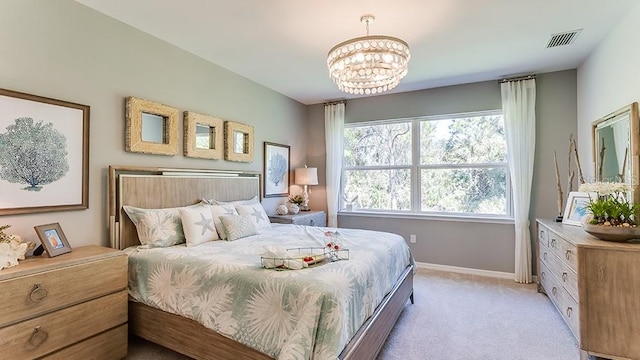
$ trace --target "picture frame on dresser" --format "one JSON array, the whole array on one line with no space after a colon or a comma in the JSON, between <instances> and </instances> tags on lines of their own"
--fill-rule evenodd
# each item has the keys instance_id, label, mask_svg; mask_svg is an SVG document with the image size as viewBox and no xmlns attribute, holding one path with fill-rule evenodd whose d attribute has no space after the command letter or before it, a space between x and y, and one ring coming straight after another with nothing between
<instances>
[{"instance_id":1,"label":"picture frame on dresser","mask_svg":"<svg viewBox=\"0 0 640 360\"><path fill-rule=\"evenodd\" d=\"M6 215L88 209L89 160L89 128L90 106L4 89L0 89L0 192L2 199L0 206L0 215Z\"/></svg>"},{"instance_id":2,"label":"picture frame on dresser","mask_svg":"<svg viewBox=\"0 0 640 360\"><path fill-rule=\"evenodd\" d=\"M597 193L592 193L571 191L569 194L565 209L563 218L562 223L568 225L579 226L583 225L581 221L583 217L587 215L588 212L587 207L591 199L595 199L597 197Z\"/></svg>"},{"instance_id":3,"label":"picture frame on dresser","mask_svg":"<svg viewBox=\"0 0 640 360\"><path fill-rule=\"evenodd\" d=\"M49 257L53 257L67 253L72 251L71 247L59 223L50 223L52 224L47 224L35 226L34 228L41 242Z\"/></svg>"}]
</instances>

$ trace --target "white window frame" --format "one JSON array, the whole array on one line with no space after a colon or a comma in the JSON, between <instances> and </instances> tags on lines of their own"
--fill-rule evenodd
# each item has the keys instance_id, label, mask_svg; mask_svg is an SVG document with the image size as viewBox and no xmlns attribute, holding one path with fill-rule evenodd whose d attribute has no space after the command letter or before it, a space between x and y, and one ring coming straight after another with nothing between
<instances>
[{"instance_id":1,"label":"white window frame","mask_svg":"<svg viewBox=\"0 0 640 360\"><path fill-rule=\"evenodd\" d=\"M395 217L423 218L455 220L459 219L463 220L474 219L478 221L488 220L492 222L509 222L513 220L513 206L511 192L511 185L508 159L504 162L457 164L441 164L433 165L420 163L420 124L424 121L431 121L472 117L503 115L503 110L491 110L487 111L480 111L440 115L359 122L345 124L345 129L350 128L410 122L412 134L412 163L408 165L394 165L386 166L382 165L368 166L343 166L341 180L341 213L355 215L379 215ZM504 167L506 174L506 214L487 214L465 213L422 211L421 206L421 200L422 194L420 189L422 169L483 168ZM344 200L345 172L356 170L397 170L399 169L408 169L411 173L411 209L407 210L356 209L355 211L344 212Z\"/></svg>"}]
</instances>

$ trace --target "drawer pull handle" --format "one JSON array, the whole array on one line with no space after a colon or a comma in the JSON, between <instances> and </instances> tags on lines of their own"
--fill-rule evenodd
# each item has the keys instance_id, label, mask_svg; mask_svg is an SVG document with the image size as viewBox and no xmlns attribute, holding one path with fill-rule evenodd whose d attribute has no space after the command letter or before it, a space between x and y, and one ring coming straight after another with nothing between
<instances>
[{"instance_id":1,"label":"drawer pull handle","mask_svg":"<svg viewBox=\"0 0 640 360\"><path fill-rule=\"evenodd\" d=\"M42 285L38 283L34 284L34 285L33 289L30 294L29 297L32 301L37 303L43 301L48 295L48 291L44 288L40 286Z\"/></svg>"},{"instance_id":2,"label":"drawer pull handle","mask_svg":"<svg viewBox=\"0 0 640 360\"><path fill-rule=\"evenodd\" d=\"M547 259L547 255L546 251L543 255L543 259L546 261Z\"/></svg>"},{"instance_id":3,"label":"drawer pull handle","mask_svg":"<svg viewBox=\"0 0 640 360\"><path fill-rule=\"evenodd\" d=\"M563 272L562 275L563 282L566 282L567 280L568 275L567 272Z\"/></svg>"},{"instance_id":4,"label":"drawer pull handle","mask_svg":"<svg viewBox=\"0 0 640 360\"><path fill-rule=\"evenodd\" d=\"M555 248L556 239L552 239L550 244L551 246L551 247Z\"/></svg>"},{"instance_id":5,"label":"drawer pull handle","mask_svg":"<svg viewBox=\"0 0 640 360\"><path fill-rule=\"evenodd\" d=\"M48 334L46 331L42 330L40 326L36 326L38 327L35 327L33 332L29 340L29 343L35 348L36 348L43 344L48 338Z\"/></svg>"},{"instance_id":6,"label":"drawer pull handle","mask_svg":"<svg viewBox=\"0 0 640 360\"><path fill-rule=\"evenodd\" d=\"M566 311L567 317L571 317L572 311L572 307L569 306Z\"/></svg>"},{"instance_id":7,"label":"drawer pull handle","mask_svg":"<svg viewBox=\"0 0 640 360\"><path fill-rule=\"evenodd\" d=\"M545 278L545 272L542 272L541 275L541 279L544 280Z\"/></svg>"},{"instance_id":8,"label":"drawer pull handle","mask_svg":"<svg viewBox=\"0 0 640 360\"><path fill-rule=\"evenodd\" d=\"M568 260L570 260L571 250L566 250L565 257Z\"/></svg>"},{"instance_id":9,"label":"drawer pull handle","mask_svg":"<svg viewBox=\"0 0 640 360\"><path fill-rule=\"evenodd\" d=\"M554 286L552 289L552 293L555 297L557 294L557 288Z\"/></svg>"}]
</instances>

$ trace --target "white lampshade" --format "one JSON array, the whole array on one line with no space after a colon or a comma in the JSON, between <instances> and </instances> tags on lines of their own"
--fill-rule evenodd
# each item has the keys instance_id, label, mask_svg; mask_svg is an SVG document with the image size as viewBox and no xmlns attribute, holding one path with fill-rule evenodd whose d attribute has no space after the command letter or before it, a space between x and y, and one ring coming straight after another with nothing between
<instances>
[{"instance_id":1,"label":"white lampshade","mask_svg":"<svg viewBox=\"0 0 640 360\"><path fill-rule=\"evenodd\" d=\"M318 185L317 168L303 167L305 168L299 168L295 169L295 184L300 185Z\"/></svg>"}]
</instances>

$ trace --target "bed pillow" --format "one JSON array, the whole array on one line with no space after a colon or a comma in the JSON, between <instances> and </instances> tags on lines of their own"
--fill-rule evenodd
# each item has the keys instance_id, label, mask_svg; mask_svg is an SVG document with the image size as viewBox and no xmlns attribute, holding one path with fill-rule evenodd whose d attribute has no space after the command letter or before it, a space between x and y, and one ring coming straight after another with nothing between
<instances>
[{"instance_id":1,"label":"bed pillow","mask_svg":"<svg viewBox=\"0 0 640 360\"><path fill-rule=\"evenodd\" d=\"M217 232L220 239L225 240L227 239L226 231L220 219L221 216L238 215L238 213L233 205L228 204L226 205L207 205L212 215L215 228Z\"/></svg>"},{"instance_id":2,"label":"bed pillow","mask_svg":"<svg viewBox=\"0 0 640 360\"><path fill-rule=\"evenodd\" d=\"M195 246L208 241L220 240L213 221L213 216L209 206L203 205L199 206L184 208L179 208L179 212L186 241L186 246Z\"/></svg>"},{"instance_id":3,"label":"bed pillow","mask_svg":"<svg viewBox=\"0 0 640 360\"><path fill-rule=\"evenodd\" d=\"M214 199L202 199L202 202L211 205L248 205L259 203L258 196L254 196L254 197L250 199L231 201L221 201Z\"/></svg>"},{"instance_id":4,"label":"bed pillow","mask_svg":"<svg viewBox=\"0 0 640 360\"><path fill-rule=\"evenodd\" d=\"M239 215L249 215L254 223L258 231L265 228L270 228L271 224L266 212L261 204L257 203L258 204L246 205L236 205L235 207Z\"/></svg>"},{"instance_id":5,"label":"bed pillow","mask_svg":"<svg viewBox=\"0 0 640 360\"><path fill-rule=\"evenodd\" d=\"M226 216L221 216L220 219L224 227L227 236L227 240L231 241L239 239L245 237L257 234L257 230L253 221L250 215L228 215Z\"/></svg>"},{"instance_id":6,"label":"bed pillow","mask_svg":"<svg viewBox=\"0 0 640 360\"><path fill-rule=\"evenodd\" d=\"M123 206L123 208L136 227L140 244L152 247L165 247L174 245L185 242L185 238L178 208L147 209L128 206Z\"/></svg>"}]
</instances>

